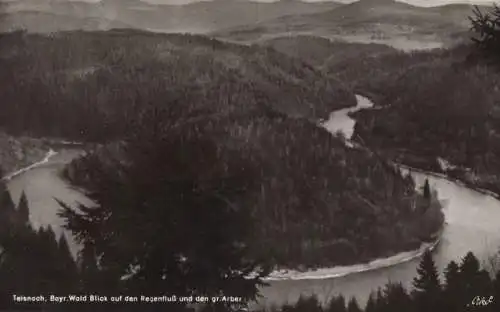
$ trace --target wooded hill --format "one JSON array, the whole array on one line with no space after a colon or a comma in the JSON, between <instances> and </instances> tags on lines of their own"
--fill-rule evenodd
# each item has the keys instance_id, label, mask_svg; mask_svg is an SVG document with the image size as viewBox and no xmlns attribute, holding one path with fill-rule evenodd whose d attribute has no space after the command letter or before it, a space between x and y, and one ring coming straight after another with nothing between
<instances>
[{"instance_id":1,"label":"wooded hill","mask_svg":"<svg viewBox=\"0 0 500 312\"><path fill-rule=\"evenodd\" d=\"M102 141L134 131L134 121L145 107L169 107L173 114L196 117L203 113L242 116L247 112L256 110L261 114L275 114L284 113L290 116L314 119L327 117L333 109L355 105L355 97L334 78L327 76L298 59L289 57L274 50L227 44L201 36L156 34L132 30L115 30L108 32L65 32L46 35L31 35L20 32L0 35L0 60L0 96L5 99L0 116L0 127L14 134L26 133L35 136L63 137L78 140Z\"/></svg>"},{"instance_id":2,"label":"wooded hill","mask_svg":"<svg viewBox=\"0 0 500 312\"><path fill-rule=\"evenodd\" d=\"M176 290L178 294L187 294L186 289L205 291L204 296L215 290L224 289L223 295L237 294L246 300L240 304L198 306L200 312L230 312L247 305L247 300L254 295L255 289L250 287L255 281L243 282L235 275L218 276L219 269L226 270L229 264L234 271L238 258L230 258L228 252L234 252L242 247L223 247L224 239L214 240L214 233L224 234L226 243L240 239L237 233L248 225L248 220L223 219L233 214L226 211L215 215L214 206L206 212L196 228L185 228L186 224L171 223L163 229L174 235L174 229L184 228L184 237L175 236L173 241L163 239L161 246L165 252L196 251L199 255L192 253L184 262L170 263L165 284L160 284L155 270L162 254L155 254L145 266L149 275L143 275L137 279L114 281L110 278L116 277L106 261L118 255L123 265L129 261L122 256L131 255L124 249L117 249L108 244L106 256L96 260L93 250L102 248L101 241L96 241L92 248L84 248L76 261L72 258L65 236L57 237L50 227L34 228L29 219L29 202L23 192L17 205L13 202L4 182L0 180L0 309L40 311L131 311L143 310L156 311L195 312L181 302L140 305L123 301L111 303L109 298L117 293L121 295L134 295L134 291L144 294L163 293ZM487 311L497 311L499 304L494 298L500 294L500 274L497 267L483 267L472 253L466 254L459 263L451 261L444 272L444 279L440 278L430 252L426 252L422 258L411 289L405 289L401 284L389 283L382 289L374 289L365 307L360 307L355 298L346 298L338 294L322 305L316 298L300 298L298 302L266 311L313 312L395 312L403 310L413 312L428 311L450 311L457 312L474 310ZM24 303L13 300L12 294L19 296L67 296L72 293L78 296L106 296L109 301L104 303L86 302L60 303L38 302ZM135 250L137 242L150 248L152 241L143 242L144 234L151 234L152 227L146 227L138 232L129 232L130 237L126 242L129 251ZM76 220L70 218L68 223L79 233ZM111 222L106 224L101 234L109 235ZM182 220L180 210L170 216ZM486 306L469 306L473 303L486 302ZM90 237L95 228L90 227L85 229ZM128 201L135 194L123 193ZM214 263L213 256L225 256ZM144 216L146 211L140 211L137 217ZM192 241L193 236L206 239ZM105 193L109 195L119 189L115 189ZM116 243L115 237L106 236ZM233 221L222 226L221 222ZM118 261L111 265L116 269ZM189 207L186 200L183 208ZM119 226L113 230L119 230L124 223ZM177 183L178 191L183 188ZM128 210L122 205L122 212ZM192 261L199 256L199 262ZM481 302L476 296L484 298ZM152 185L143 185L146 189ZM141 223L139 218L133 221ZM214 227L214 221L220 225ZM137 181L139 185L145 181Z\"/></svg>"},{"instance_id":3,"label":"wooded hill","mask_svg":"<svg viewBox=\"0 0 500 312\"><path fill-rule=\"evenodd\" d=\"M383 109L356 113L355 137L361 137L365 143L391 157L410 165L439 172L443 170L437 162L437 157L444 158L456 167L447 173L470 184L499 192L500 170L500 112L498 102L500 95L498 89L500 76L498 68L479 55L478 50L472 43L460 45L450 49L440 49L407 53L383 45L371 44L354 44L343 42L335 42L322 38L300 36L272 40L266 43L282 52L296 56L344 82L356 92L367 96ZM303 46L312 47L306 51Z\"/></svg>"},{"instance_id":4,"label":"wooded hill","mask_svg":"<svg viewBox=\"0 0 500 312\"><path fill-rule=\"evenodd\" d=\"M83 32L61 33L45 36L16 33L3 36L11 45L3 49L3 60L8 67L3 79L17 82L2 91L9 100L1 125L13 132L24 132L83 140L118 141L139 134L144 136L139 142L154 142L147 146L136 145L137 150L149 150L152 158L143 159L145 163L154 166L161 155L163 143L158 138L182 140L189 138L217 146L212 166L220 166L226 155L235 153L252 167L254 185L237 200L254 208L261 229L253 240L257 251L271 257L276 264L292 266L304 265L309 266L356 262L415 248L441 226L442 218L438 203L433 201L432 209L426 210L426 200L415 192L413 183L374 155L346 148L341 138L336 138L316 125L318 118L325 118L331 110L355 104L353 94L334 78L295 58L287 56L271 48L236 46L199 36L150 34L145 32L116 30L109 32ZM114 172L101 167L115 165L106 157L89 156L86 160L76 161L68 171L68 178L77 185L91 188L100 172ZM193 165L205 158L204 152L187 157ZM126 162L130 154L118 151L118 163ZM199 173L190 171L191 178L198 179ZM166 163L164 175L168 174L171 163ZM184 155L173 146L169 150ZM414 204L422 209L413 210Z\"/></svg>"}]
</instances>

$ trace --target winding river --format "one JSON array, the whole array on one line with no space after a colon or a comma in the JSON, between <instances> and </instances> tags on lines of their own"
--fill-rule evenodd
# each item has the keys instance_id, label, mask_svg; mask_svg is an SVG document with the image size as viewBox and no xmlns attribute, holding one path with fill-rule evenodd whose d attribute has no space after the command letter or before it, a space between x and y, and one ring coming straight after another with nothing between
<instances>
[{"instance_id":1,"label":"winding river","mask_svg":"<svg viewBox=\"0 0 500 312\"><path fill-rule=\"evenodd\" d=\"M445 203L444 211L447 223L444 228L440 242L435 249L435 258L438 269L442 271L447 263L452 260L459 260L469 251L473 251L480 259L485 261L496 252L500 244L500 202L494 198L437 176L413 172L417 185L422 185L426 177L432 186L437 190L440 200ZM415 274L419 260L418 251L397 255L389 259L379 260L366 265L327 269L314 272L299 273L275 274L275 278L268 281L270 285L261 290L263 296L258 305L281 304L297 300L300 295L316 294L320 300L325 300L333 294L342 293L347 297L356 296L363 305L372 290L385 285L388 281L401 282L409 286ZM35 225L51 225L57 235L63 233L62 222L56 214L59 208L54 198L58 198L70 204L78 202L90 203L85 197L59 178L58 173L65 163L78 156L80 152L76 150L61 150L44 163L15 177L7 183L15 201L18 200L22 190L26 192L30 204L31 220ZM357 95L358 107L335 111L323 125L330 132L342 131L347 139L351 137L355 121L348 117L348 113L374 105L366 98ZM72 252L77 253L77 245L69 238Z\"/></svg>"}]
</instances>

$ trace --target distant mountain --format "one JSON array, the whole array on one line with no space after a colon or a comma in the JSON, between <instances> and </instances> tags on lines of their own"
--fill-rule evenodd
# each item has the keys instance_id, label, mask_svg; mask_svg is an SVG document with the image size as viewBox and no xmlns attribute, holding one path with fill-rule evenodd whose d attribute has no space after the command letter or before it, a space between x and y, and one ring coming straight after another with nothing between
<instances>
[{"instance_id":1,"label":"distant mountain","mask_svg":"<svg viewBox=\"0 0 500 312\"><path fill-rule=\"evenodd\" d=\"M106 24L109 20L119 24L127 25L134 28L164 32L184 32L203 33L243 25L258 23L268 20L288 15L317 13L327 11L342 5L335 2L308 3L295 0L270 3L263 3L248 1L240 1L222 0L210 2L196 2L183 5L156 5L136 0L107 0L95 3L81 2L66 2L46 0L37 1L29 0L9 3L4 10L11 15L10 21L20 19L17 15L22 15L28 12L39 12L49 14L57 14L59 19L63 16L69 19L73 18L82 19L102 19ZM73 27L67 28L67 22L62 22L58 30L74 29ZM51 21L48 14L46 23L56 26L59 21ZM41 14L34 26L45 23ZM37 27L27 30L40 31Z\"/></svg>"},{"instance_id":2,"label":"distant mountain","mask_svg":"<svg viewBox=\"0 0 500 312\"><path fill-rule=\"evenodd\" d=\"M404 40L410 39L428 41L453 41L457 37L461 38L468 31L469 25L468 17L472 14L473 5L451 5L439 7L424 8L390 0L365 0L340 6L331 10L307 14L297 14L280 17L261 23L257 23L227 29L223 31L218 31L211 33L215 37L238 41L256 41L293 34L313 35L327 37L345 37L358 38L353 41L365 41L379 42L397 39Z\"/></svg>"},{"instance_id":3,"label":"distant mountain","mask_svg":"<svg viewBox=\"0 0 500 312\"><path fill-rule=\"evenodd\" d=\"M4 13L0 13L0 30L3 31L24 30L43 33L48 32L54 32L62 29L67 30L105 30L115 28L125 28L130 27L129 25L115 21L97 17L78 17L44 12L34 11L24 11L14 14Z\"/></svg>"}]
</instances>

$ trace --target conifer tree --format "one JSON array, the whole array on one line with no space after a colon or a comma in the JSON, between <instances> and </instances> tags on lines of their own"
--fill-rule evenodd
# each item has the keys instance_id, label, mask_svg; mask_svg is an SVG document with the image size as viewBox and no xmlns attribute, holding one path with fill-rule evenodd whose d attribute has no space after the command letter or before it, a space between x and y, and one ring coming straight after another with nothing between
<instances>
[{"instance_id":1,"label":"conifer tree","mask_svg":"<svg viewBox=\"0 0 500 312\"><path fill-rule=\"evenodd\" d=\"M465 301L463 295L463 284L461 280L460 274L460 270L458 265L455 261L451 261L447 266L444 273L445 277L444 288L444 294L445 308L451 311L456 311L461 307L465 306Z\"/></svg>"},{"instance_id":2,"label":"conifer tree","mask_svg":"<svg viewBox=\"0 0 500 312\"><path fill-rule=\"evenodd\" d=\"M477 46L487 57L491 57L496 61L500 60L499 56L500 54L500 7L496 4L486 12L482 12L477 6L474 7L473 16L469 18L471 22L471 29L478 35L472 39Z\"/></svg>"},{"instance_id":3,"label":"conifer tree","mask_svg":"<svg viewBox=\"0 0 500 312\"><path fill-rule=\"evenodd\" d=\"M375 300L376 306L378 311L382 311L385 309L386 305L386 299L383 292L381 288L378 288L376 293Z\"/></svg>"},{"instance_id":4,"label":"conifer tree","mask_svg":"<svg viewBox=\"0 0 500 312\"><path fill-rule=\"evenodd\" d=\"M4 180L0 180L0 233L4 232L5 233L12 223L13 218L15 214L15 205L13 201L10 193Z\"/></svg>"},{"instance_id":5,"label":"conifer tree","mask_svg":"<svg viewBox=\"0 0 500 312\"><path fill-rule=\"evenodd\" d=\"M406 290L401 283L388 283L384 291L386 300L386 305L383 310L385 312L395 312L404 311L409 312L413 308L411 299L409 295Z\"/></svg>"},{"instance_id":6,"label":"conifer tree","mask_svg":"<svg viewBox=\"0 0 500 312\"><path fill-rule=\"evenodd\" d=\"M94 247L91 243L87 243L80 252L79 257L79 268L81 279L82 284L81 286L83 291L88 292L94 292L99 290L99 270L97 264L97 260L95 254Z\"/></svg>"},{"instance_id":7,"label":"conifer tree","mask_svg":"<svg viewBox=\"0 0 500 312\"><path fill-rule=\"evenodd\" d=\"M429 181L430 180L426 179L423 188L423 195L426 200L430 200L431 198L431 191Z\"/></svg>"},{"instance_id":8,"label":"conifer tree","mask_svg":"<svg viewBox=\"0 0 500 312\"><path fill-rule=\"evenodd\" d=\"M380 311L377 309L376 302L376 298L375 300L376 295L372 292L369 296L364 310L366 312L376 312Z\"/></svg>"},{"instance_id":9,"label":"conifer tree","mask_svg":"<svg viewBox=\"0 0 500 312\"><path fill-rule=\"evenodd\" d=\"M345 312L346 310L346 304L344 296L340 294L331 298L325 311L326 312Z\"/></svg>"},{"instance_id":10,"label":"conifer tree","mask_svg":"<svg viewBox=\"0 0 500 312\"><path fill-rule=\"evenodd\" d=\"M480 268L480 264L478 260L472 252L468 252L462 260L460 267L460 280L463 285L463 294L464 299L468 300L472 300L473 296L486 296L490 293L491 287L491 281L488 273Z\"/></svg>"},{"instance_id":11,"label":"conifer tree","mask_svg":"<svg viewBox=\"0 0 500 312\"><path fill-rule=\"evenodd\" d=\"M60 275L58 276L59 282L59 289L62 289L61 293L66 292L77 291L78 281L78 269L74 259L71 254L67 240L64 234L61 235L58 241L58 259L60 270Z\"/></svg>"},{"instance_id":12,"label":"conifer tree","mask_svg":"<svg viewBox=\"0 0 500 312\"><path fill-rule=\"evenodd\" d=\"M30 216L28 200L24 191L23 191L20 198L17 209L17 218L18 224L23 225L25 225L29 223L29 214Z\"/></svg>"},{"instance_id":13,"label":"conifer tree","mask_svg":"<svg viewBox=\"0 0 500 312\"><path fill-rule=\"evenodd\" d=\"M249 252L249 239L254 224L250 206L236 205L235 200L254 187L256 180L253 176L255 170L235 152L221 149L213 139L199 131L199 125L188 124L173 128L159 125L137 132L137 136L129 140L125 150L127 162L118 164L113 170L105 170L96 177L88 194L97 207L80 207L79 212L61 203L63 210L61 214L77 240L85 246L87 258L93 262L98 259L100 276L105 276L130 292L141 293L153 293L202 294L207 296L224 294L241 297L247 300L255 299L263 276L268 272L265 260L252 258ZM120 282L126 274L126 282Z\"/></svg>"},{"instance_id":14,"label":"conifer tree","mask_svg":"<svg viewBox=\"0 0 500 312\"><path fill-rule=\"evenodd\" d=\"M440 308L440 297L441 287L438 274L435 263L432 257L432 253L428 248L424 253L418 268L417 269L417 277L414 278L413 283L414 290L413 294L418 308L423 311L438 311Z\"/></svg>"},{"instance_id":15,"label":"conifer tree","mask_svg":"<svg viewBox=\"0 0 500 312\"><path fill-rule=\"evenodd\" d=\"M314 295L307 298L305 298L301 296L295 306L295 311L299 311L322 312L322 308L320 303L316 296Z\"/></svg>"},{"instance_id":16,"label":"conifer tree","mask_svg":"<svg viewBox=\"0 0 500 312\"><path fill-rule=\"evenodd\" d=\"M413 179L411 170L411 168L405 176L404 179L407 185L408 184L410 186L410 190L407 190L411 192L415 190L416 185L415 184L415 180Z\"/></svg>"},{"instance_id":17,"label":"conifer tree","mask_svg":"<svg viewBox=\"0 0 500 312\"><path fill-rule=\"evenodd\" d=\"M355 297L352 297L349 301L347 305L347 312L362 312L361 308L360 308L358 303Z\"/></svg>"}]
</instances>

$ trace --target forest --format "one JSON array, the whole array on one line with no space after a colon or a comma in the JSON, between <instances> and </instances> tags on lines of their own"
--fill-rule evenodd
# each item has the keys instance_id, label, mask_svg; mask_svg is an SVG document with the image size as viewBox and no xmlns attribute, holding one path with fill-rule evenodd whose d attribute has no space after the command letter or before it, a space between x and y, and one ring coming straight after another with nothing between
<instances>
[{"instance_id":1,"label":"forest","mask_svg":"<svg viewBox=\"0 0 500 312\"><path fill-rule=\"evenodd\" d=\"M333 109L356 105L354 95L338 81L296 58L289 57L272 49L267 49L254 46L248 47L225 43L204 36L173 34L158 34L130 29L98 32L73 31L41 35L18 32L0 34L0 65L0 98L5 99L0 114L0 128L11 134L52 137L94 142L104 142L134 132L139 114L147 107L170 107L174 118L200 117L210 113L216 116L241 116L250 111L258 111L262 114L283 114L311 119L326 118Z\"/></svg>"},{"instance_id":2,"label":"forest","mask_svg":"<svg viewBox=\"0 0 500 312\"><path fill-rule=\"evenodd\" d=\"M381 109L353 114L357 121L354 137L387 157L408 165L437 172L443 172L436 159L441 157L456 167L444 171L452 178L459 179L472 187L484 188L496 193L500 192L500 108L498 104L500 79L498 67L498 24L500 13L499 7L493 7L490 12L481 12L478 8L471 13L471 40L450 48L405 52L380 44L370 44L335 42L322 38L307 36L274 39L267 42L266 46L272 47L279 51L301 59L342 81L355 92L371 99Z\"/></svg>"},{"instance_id":3,"label":"forest","mask_svg":"<svg viewBox=\"0 0 500 312\"><path fill-rule=\"evenodd\" d=\"M269 272L262 261L249 261L241 252L247 250L241 240L252 227L245 212L224 209L225 203L212 198L212 211L203 215L197 227L184 232L188 216L176 215L180 222L179 226L163 227L165 234L183 235L183 244L166 239L155 242L147 240L152 245L141 247L139 243L155 231L147 229L132 233L116 220L107 220L101 229L116 231L116 235L128 239L127 249L119 251L117 245L108 245L104 242L111 233L101 232L101 241L85 239L98 236L99 229L87 227L84 223L103 216L88 210L90 218L77 220L68 215L68 225L85 245L76 259L71 256L64 234L57 238L50 227L33 228L29 220L29 203L24 193L15 205L4 183L0 180L0 246L0 309L40 311L109 311L166 311L193 312L195 308L203 312L238 311L257 296L257 286L266 284L260 279ZM258 312L337 312L462 311L498 311L500 292L500 272L496 266L484 267L470 251L459 262L451 261L443 272L438 273L430 250L423 254L411 288L407 289L399 283L389 283L383 288L373 291L365 307L360 306L355 298L345 298L341 295L335 295L326 302L320 302L314 297L302 297L294 304L260 310ZM236 296L244 301L237 304L213 304L190 306L179 302L143 305L130 303L91 303L87 302L59 304L47 302L34 302L28 303L14 302L12 294L23 296L83 295L93 294L103 296L148 294L173 293L195 295L223 294L227 296ZM168 276L167 280L158 279L160 254L153 247L158 243L169 250L163 254L185 255L185 260L175 262L163 268ZM143 266L127 276L117 279L116 265L124 267L130 264L129 257L148 256L147 249L152 253L152 259L137 259ZM237 195L241 183L220 191L220 195ZM197 190L201 200L206 202L213 189ZM251 276L248 269L261 269L259 277ZM194 195L184 200L184 205L195 204ZM106 253L98 259L95 252L106 248ZM115 244L119 243L118 237L111 237ZM224 233L233 234L220 236L222 225ZM137 218L141 215L134 214L127 217ZM220 209L219 213L214 214L214 209ZM210 238L202 240L207 234ZM230 277L223 275L231 272ZM130 214L134 210L126 209Z\"/></svg>"},{"instance_id":4,"label":"forest","mask_svg":"<svg viewBox=\"0 0 500 312\"><path fill-rule=\"evenodd\" d=\"M443 221L441 206L436 193L418 191L412 177L402 174L390 164L367 152L346 147L342 139L333 136L325 130L305 120L248 116L245 120L208 119L201 122L171 126L162 124L166 119L157 113L150 115L155 121L143 122L143 130L119 143L109 145L72 162L63 174L73 184L87 191L88 197L99 203L116 185L117 181L127 184L131 181L142 181L146 185L166 185L159 192L141 196L166 196L169 180L184 179L195 185L223 177L235 175L233 184L237 185L238 181L248 181L240 195L233 200L233 204L247 208L256 224L250 243L253 255L270 259L275 267L303 268L360 262L418 248L422 242L431 240L441 228ZM142 168L129 177L131 168ZM179 192L172 188L172 196ZM129 203L134 203L136 199L129 199ZM101 207L105 211L113 207ZM137 192L133 188L129 193Z\"/></svg>"},{"instance_id":5,"label":"forest","mask_svg":"<svg viewBox=\"0 0 500 312\"><path fill-rule=\"evenodd\" d=\"M283 307L265 310L267 311L298 312L391 312L409 311L411 312L438 311L463 312L468 311L498 311L500 304L498 300L500 293L500 271L489 272L482 268L477 258L470 251L458 262L451 260L443 272L437 272L431 251L426 251L423 255L410 289L406 289L401 283L387 283L385 287L376 290L371 293L365 306L360 306L355 298L347 298L338 294L325 303L320 303L315 296L307 297L301 297L297 303L284 305Z\"/></svg>"},{"instance_id":6,"label":"forest","mask_svg":"<svg viewBox=\"0 0 500 312\"><path fill-rule=\"evenodd\" d=\"M8 100L0 115L0 125L7 133L52 137L96 143L104 147L89 151L88 157L73 162L66 171L65 177L76 186L89 189L102 180L101 173L119 172L131 162L145 161L155 170L169 176L179 160L173 159L160 165L158 161L172 150L187 163L218 167L227 165L223 161L233 154L252 169L247 171L252 183L236 201L241 205L252 206L252 214L259 226L252 240L252 248L257 257L269 257L273 265L301 268L358 262L418 248L423 241L433 240L443 221L440 203L435 199L424 199L411 180L375 154L346 147L342 138L336 138L317 126L317 120L326 118L332 110L355 105L355 95L338 80L295 57L288 56L272 48L256 46L241 46L194 35L158 34L134 30L113 30L104 32L78 31L39 35L16 32L2 35L1 61L5 66L1 74L0 93ZM169 140L187 141L214 149L213 159L205 159L207 151L184 155ZM220 171L201 173L189 172L191 178L217 177ZM134 160L138 151L152 158ZM228 171L238 175L238 165Z\"/></svg>"},{"instance_id":7,"label":"forest","mask_svg":"<svg viewBox=\"0 0 500 312\"><path fill-rule=\"evenodd\" d=\"M29 204L26 194L15 204L4 181L0 180L0 309L66 310L63 305L13 303L12 294L38 295L91 293L102 295L175 294L240 297L245 304L257 298L265 276L275 267L306 268L349 264L412 249L436 237L444 222L441 206L428 182L418 187L410 175L404 175L377 149L420 148L426 157L444 156L456 165L473 167L477 176L486 171L495 174L498 167L497 75L492 63L499 54L495 22L478 14L475 26L491 30L477 41L475 48L464 46L450 50L409 55L431 60L414 66L397 78L415 89L413 96L410 90L393 99L389 90L383 116L358 115L361 122L356 131L359 138L370 139L370 149L348 148L342 136L333 136L315 123L335 109L354 105L353 83L343 86L332 74L270 48L237 46L198 36L153 34L129 30L102 32L70 32L35 36L21 32L2 34L0 96L8 100L0 113L0 126L6 133L45 136L101 143L65 169L63 175L97 205L74 208L59 200L65 226L82 248L76 260L71 256L65 236L57 237L50 227L34 228L29 221ZM500 274L497 267L488 272L471 252L458 263L450 262L442 278L436 268L430 250L423 255L411 290L394 283L374 292L364 309L355 300L337 296L321 307L315 298L303 298L296 305L280 307L280 311L498 311ZM76 303L74 310L138 310L136 305L107 304L90 306ZM227 302L204 306L207 312L240 310ZM182 303L168 306L168 311L187 311L193 308ZM166 311L165 305L150 304L147 311ZM455 152L453 159L439 153ZM458 92L442 92L444 86ZM377 131L391 140L376 137Z\"/></svg>"}]
</instances>

